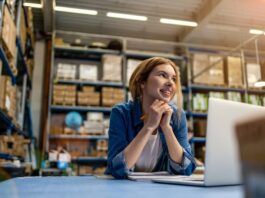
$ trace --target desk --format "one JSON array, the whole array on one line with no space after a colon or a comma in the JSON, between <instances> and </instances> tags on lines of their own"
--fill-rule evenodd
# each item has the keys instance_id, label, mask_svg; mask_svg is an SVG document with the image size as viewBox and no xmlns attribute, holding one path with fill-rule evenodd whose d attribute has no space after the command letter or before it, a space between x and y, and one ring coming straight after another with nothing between
<instances>
[{"instance_id":1,"label":"desk","mask_svg":"<svg viewBox=\"0 0 265 198\"><path fill-rule=\"evenodd\" d=\"M0 183L0 198L69 198L99 198L103 197L122 198L138 198L142 197L149 198L158 198L164 197L168 198L172 197L176 198L177 197L183 198L187 197L196 198L196 197L201 198L207 197L208 198L231 198L241 198L244 196L242 186L220 187L212 187L208 188L204 187L199 187L183 186L164 184L158 184L150 182L139 182L127 180L115 180L99 179L93 176L81 176L71 177L34 177L14 178Z\"/></svg>"}]
</instances>

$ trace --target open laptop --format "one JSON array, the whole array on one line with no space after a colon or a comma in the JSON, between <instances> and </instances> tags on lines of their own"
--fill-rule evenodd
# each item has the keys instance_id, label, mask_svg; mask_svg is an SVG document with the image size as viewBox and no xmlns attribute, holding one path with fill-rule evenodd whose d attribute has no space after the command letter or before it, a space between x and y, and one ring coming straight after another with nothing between
<instances>
[{"instance_id":1,"label":"open laptop","mask_svg":"<svg viewBox=\"0 0 265 198\"><path fill-rule=\"evenodd\" d=\"M238 147L235 132L235 124L242 119L263 115L265 116L265 107L236 102L221 99L209 98L209 103L207 123L205 165L204 177L200 178L194 178L189 176L177 178L176 177L151 180L154 182L172 184L192 185L199 186L211 186L234 185L242 184L241 175L241 169L239 160Z\"/></svg>"}]
</instances>

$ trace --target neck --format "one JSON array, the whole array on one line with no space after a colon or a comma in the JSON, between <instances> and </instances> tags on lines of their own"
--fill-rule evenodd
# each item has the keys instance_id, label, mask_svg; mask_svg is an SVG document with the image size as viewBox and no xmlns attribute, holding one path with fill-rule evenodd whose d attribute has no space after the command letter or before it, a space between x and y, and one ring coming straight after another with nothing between
<instances>
[{"instance_id":1,"label":"neck","mask_svg":"<svg viewBox=\"0 0 265 198\"><path fill-rule=\"evenodd\" d=\"M146 114L147 113L150 106L151 106L155 99L153 99L143 96L142 99L141 103L142 101L142 108L143 114Z\"/></svg>"}]
</instances>

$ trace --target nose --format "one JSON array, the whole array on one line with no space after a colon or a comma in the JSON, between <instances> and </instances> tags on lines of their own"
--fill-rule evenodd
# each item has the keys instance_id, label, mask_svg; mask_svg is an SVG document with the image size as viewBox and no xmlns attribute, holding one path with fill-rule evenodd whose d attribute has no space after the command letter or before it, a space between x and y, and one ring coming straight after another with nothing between
<instances>
[{"instance_id":1,"label":"nose","mask_svg":"<svg viewBox=\"0 0 265 198\"><path fill-rule=\"evenodd\" d=\"M166 85L171 86L175 83L173 79L169 78L168 77Z\"/></svg>"}]
</instances>

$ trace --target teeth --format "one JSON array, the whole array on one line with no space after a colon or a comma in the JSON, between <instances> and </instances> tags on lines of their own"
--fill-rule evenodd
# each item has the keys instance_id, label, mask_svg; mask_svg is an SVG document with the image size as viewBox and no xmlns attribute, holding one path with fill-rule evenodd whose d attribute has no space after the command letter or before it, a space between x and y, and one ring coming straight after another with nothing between
<instances>
[{"instance_id":1,"label":"teeth","mask_svg":"<svg viewBox=\"0 0 265 198\"><path fill-rule=\"evenodd\" d=\"M167 95L170 95L171 93L171 91L163 90L161 90L161 92Z\"/></svg>"}]
</instances>

